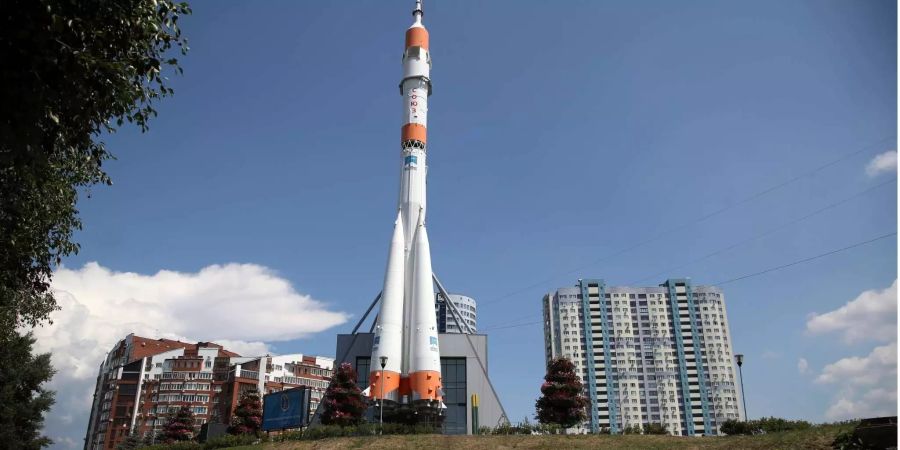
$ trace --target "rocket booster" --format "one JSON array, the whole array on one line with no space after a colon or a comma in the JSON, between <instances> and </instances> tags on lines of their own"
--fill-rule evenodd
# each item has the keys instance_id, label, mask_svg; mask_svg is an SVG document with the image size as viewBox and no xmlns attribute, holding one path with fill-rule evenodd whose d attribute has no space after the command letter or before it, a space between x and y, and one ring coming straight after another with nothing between
<instances>
[{"instance_id":1,"label":"rocket booster","mask_svg":"<svg viewBox=\"0 0 900 450\"><path fill-rule=\"evenodd\" d=\"M401 138L401 177L397 217L391 242L373 345L368 394L371 398L402 404L410 404L423 401L440 401L442 397L439 347L434 302L430 248L425 226L427 157L427 124L428 98L431 93L429 35L422 23L423 11L419 0L413 13L414 22L406 33L406 43L402 61L403 75L400 84L400 92L403 99ZM385 366L381 367L383 357Z\"/></svg>"}]
</instances>

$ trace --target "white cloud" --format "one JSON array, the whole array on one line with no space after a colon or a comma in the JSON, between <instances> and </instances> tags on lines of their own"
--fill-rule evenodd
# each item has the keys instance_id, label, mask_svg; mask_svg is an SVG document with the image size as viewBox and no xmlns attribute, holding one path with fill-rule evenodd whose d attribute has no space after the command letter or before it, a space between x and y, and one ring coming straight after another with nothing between
<instances>
[{"instance_id":1,"label":"white cloud","mask_svg":"<svg viewBox=\"0 0 900 450\"><path fill-rule=\"evenodd\" d=\"M269 353L267 342L290 340L309 336L345 322L348 314L329 310L327 305L295 290L290 283L268 268L252 264L211 265L193 274L163 270L151 275L113 271L96 263L89 263L80 269L61 268L54 274L53 288L62 309L52 314L53 324L36 329L36 352L52 352L52 364L58 372L50 384L57 392L57 403L47 417L45 432L55 440L57 448L80 448L86 427L98 366L112 346L129 333L150 337L163 337L188 341L213 341L244 355Z\"/></svg>"},{"instance_id":2,"label":"white cloud","mask_svg":"<svg viewBox=\"0 0 900 450\"><path fill-rule=\"evenodd\" d=\"M830 420L836 420L887 415L896 415L897 411L897 342L874 348L870 354L864 357L847 357L826 366L816 380L817 384L834 385L838 389L835 397L825 415Z\"/></svg>"},{"instance_id":3,"label":"white cloud","mask_svg":"<svg viewBox=\"0 0 900 450\"><path fill-rule=\"evenodd\" d=\"M875 156L868 164L866 168L866 172L870 177L874 177L883 173L892 172L896 172L897 168L897 150L891 150Z\"/></svg>"},{"instance_id":4,"label":"white cloud","mask_svg":"<svg viewBox=\"0 0 900 450\"><path fill-rule=\"evenodd\" d=\"M873 348L868 355L846 357L825 366L815 380L817 384L833 387L834 396L825 414L826 419L837 420L888 415L896 415L897 411L897 279L890 287L880 290L875 289L866 291L836 310L822 314L812 314L807 322L807 332L811 334L837 333L845 343L850 344L866 341L874 341L884 344Z\"/></svg>"},{"instance_id":5,"label":"white cloud","mask_svg":"<svg viewBox=\"0 0 900 450\"><path fill-rule=\"evenodd\" d=\"M854 343L869 340L879 342L887 342L895 339L897 332L897 280L891 286L882 290L869 290L862 293L855 299L836 310L820 315L813 313L807 321L807 331L812 334L819 334L833 332L841 333L843 340L847 343Z\"/></svg>"},{"instance_id":6,"label":"white cloud","mask_svg":"<svg viewBox=\"0 0 900 450\"><path fill-rule=\"evenodd\" d=\"M808 361L804 358L800 357L798 361L797 366L798 372L801 374L805 374L808 372L809 366Z\"/></svg>"}]
</instances>

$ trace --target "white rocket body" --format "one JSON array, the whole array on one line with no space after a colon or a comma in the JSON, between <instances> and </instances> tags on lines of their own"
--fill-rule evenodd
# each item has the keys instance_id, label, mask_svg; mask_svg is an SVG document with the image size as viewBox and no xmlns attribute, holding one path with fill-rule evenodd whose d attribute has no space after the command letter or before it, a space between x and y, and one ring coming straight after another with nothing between
<instances>
[{"instance_id":1,"label":"white rocket body","mask_svg":"<svg viewBox=\"0 0 900 450\"><path fill-rule=\"evenodd\" d=\"M404 404L421 401L434 401L439 404L442 397L439 348L432 279L430 248L425 227L426 203L427 150L426 139L428 103L431 87L430 74L431 62L428 47L428 34L421 22L422 14L421 5L419 1L414 12L415 22L406 32L406 48L403 55L403 77L399 87L403 98L401 145L401 178L398 206L399 210L391 243L381 302L381 306L376 325L371 362L370 383L368 393L370 397ZM382 358L386 358L383 371L381 367Z\"/></svg>"}]
</instances>

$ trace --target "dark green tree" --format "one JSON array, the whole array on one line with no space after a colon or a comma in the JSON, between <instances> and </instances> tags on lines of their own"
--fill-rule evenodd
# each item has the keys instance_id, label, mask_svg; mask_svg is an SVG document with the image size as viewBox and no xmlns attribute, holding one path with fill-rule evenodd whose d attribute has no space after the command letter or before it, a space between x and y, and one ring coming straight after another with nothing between
<instances>
[{"instance_id":1,"label":"dark green tree","mask_svg":"<svg viewBox=\"0 0 900 450\"><path fill-rule=\"evenodd\" d=\"M565 428L569 428L578 424L586 419L586 407L589 401L583 394L583 386L575 371L573 363L568 358L558 358L551 361L548 365L545 380L541 387L542 396L536 401L536 415L539 422L545 424L556 424Z\"/></svg>"},{"instance_id":2,"label":"dark green tree","mask_svg":"<svg viewBox=\"0 0 900 450\"><path fill-rule=\"evenodd\" d=\"M160 440L165 443L169 444L180 441L191 441L194 437L194 415L189 406L181 406L175 413L171 414L161 433Z\"/></svg>"},{"instance_id":3,"label":"dark green tree","mask_svg":"<svg viewBox=\"0 0 900 450\"><path fill-rule=\"evenodd\" d=\"M335 372L323 397L322 404L323 411L321 415L321 420L324 425L336 425L343 426L356 425L362 422L362 417L366 410L367 406L360 389L357 384L357 374L349 363L342 363Z\"/></svg>"},{"instance_id":4,"label":"dark green tree","mask_svg":"<svg viewBox=\"0 0 900 450\"><path fill-rule=\"evenodd\" d=\"M150 118L156 115L153 102L173 93L164 76L167 67L179 71L178 61L170 54L177 48L184 54L188 49L177 25L179 17L190 12L189 6L166 0L4 0L0 17L0 49L3 63L0 67L0 314L0 330L23 324L34 326L47 319L58 306L49 288L53 265L79 249L72 233L82 227L76 206L80 189L100 183L112 184L101 165L111 157L100 137L128 121L146 131Z\"/></svg>"},{"instance_id":5,"label":"dark green tree","mask_svg":"<svg viewBox=\"0 0 900 450\"><path fill-rule=\"evenodd\" d=\"M79 249L72 234L82 227L76 206L79 195L95 184L112 184L101 165L112 157L100 137L128 121L146 131L150 117L155 116L154 101L173 93L164 76L168 68L180 72L176 55L188 51L177 24L179 17L191 13L188 5L167 0L5 0L0 3L0 189L0 360L15 362L0 368L4 379L26 379L42 373L51 373L49 358L29 357L21 352L24 343L32 338L18 334L15 330L40 325L59 307L50 288L53 267ZM12 420L23 433L19 439L2 440L4 448L37 448L50 442L29 432L40 428L42 414L52 401L52 393L40 388L41 382L10 386L0 379L0 391L34 399L43 406L9 404L0 398L3 420ZM29 394L24 391L27 385L34 389Z\"/></svg>"},{"instance_id":6,"label":"dark green tree","mask_svg":"<svg viewBox=\"0 0 900 450\"><path fill-rule=\"evenodd\" d=\"M41 435L41 429L43 425L43 416L50 408L54 402L52 392L45 389L44 385L52 376L54 372L50 364L50 354L32 355L32 347L35 340L30 333L25 335L8 332L0 350L0 443L2 448L11 449L34 450L52 444L51 440Z\"/></svg>"},{"instance_id":7,"label":"dark green tree","mask_svg":"<svg viewBox=\"0 0 900 450\"><path fill-rule=\"evenodd\" d=\"M262 403L256 390L252 390L243 394L232 418L232 422L228 429L228 433L236 435L247 434L258 435L262 422Z\"/></svg>"}]
</instances>

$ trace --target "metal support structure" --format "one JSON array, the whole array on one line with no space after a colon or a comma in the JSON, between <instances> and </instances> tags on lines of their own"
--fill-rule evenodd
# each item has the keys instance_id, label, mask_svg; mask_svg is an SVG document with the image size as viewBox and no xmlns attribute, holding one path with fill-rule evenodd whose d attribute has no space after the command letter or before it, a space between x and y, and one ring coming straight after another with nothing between
<instances>
[{"instance_id":1,"label":"metal support structure","mask_svg":"<svg viewBox=\"0 0 900 450\"><path fill-rule=\"evenodd\" d=\"M359 328L368 316L374 307L379 301L382 295L382 292L379 292L375 299L371 303L366 311L357 323L351 332L351 334L356 334Z\"/></svg>"},{"instance_id":2,"label":"metal support structure","mask_svg":"<svg viewBox=\"0 0 900 450\"><path fill-rule=\"evenodd\" d=\"M379 400L379 411L380 427L379 434L383 436L383 417L384 395L384 384L385 386L384 377L384 371L388 357L384 356L380 356L381 376L381 396Z\"/></svg>"},{"instance_id":3,"label":"metal support structure","mask_svg":"<svg viewBox=\"0 0 900 450\"><path fill-rule=\"evenodd\" d=\"M509 423L508 417L496 391L491 381L486 368L473 343L470 336L472 329L464 322L450 299L449 295L436 275L432 274L433 281L451 312L453 317L460 329L463 329L463 323L468 333L464 333L471 349L484 375L485 379L500 407L501 411L501 415L497 425L504 420Z\"/></svg>"},{"instance_id":4,"label":"metal support structure","mask_svg":"<svg viewBox=\"0 0 900 450\"><path fill-rule=\"evenodd\" d=\"M741 389L741 394L743 406L744 414L744 420L745 422L749 420L747 413L746 403L746 399L744 391L743 377L742 372L742 368L744 356L743 354L735 354L736 361L739 368L740 383Z\"/></svg>"}]
</instances>

